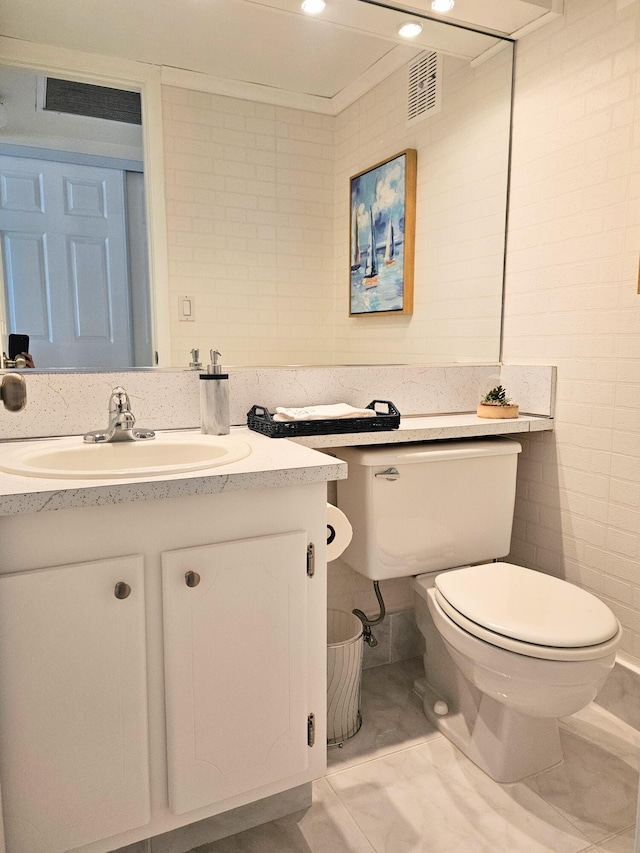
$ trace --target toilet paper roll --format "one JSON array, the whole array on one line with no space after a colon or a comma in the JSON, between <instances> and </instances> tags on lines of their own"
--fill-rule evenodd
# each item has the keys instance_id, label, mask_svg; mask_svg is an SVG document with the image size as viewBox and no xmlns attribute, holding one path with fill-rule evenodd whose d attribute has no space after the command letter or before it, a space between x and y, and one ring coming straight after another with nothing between
<instances>
[{"instance_id":1,"label":"toilet paper roll","mask_svg":"<svg viewBox=\"0 0 640 853\"><path fill-rule=\"evenodd\" d=\"M352 527L347 518L341 510L332 504L327 504L327 561L331 561L336 559L340 556L350 543L353 534Z\"/></svg>"}]
</instances>

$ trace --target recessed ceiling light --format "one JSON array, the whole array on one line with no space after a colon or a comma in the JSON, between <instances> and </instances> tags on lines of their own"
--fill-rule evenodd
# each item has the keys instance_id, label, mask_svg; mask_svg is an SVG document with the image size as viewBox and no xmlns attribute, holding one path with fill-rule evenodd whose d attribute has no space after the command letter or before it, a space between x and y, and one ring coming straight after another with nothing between
<instances>
[{"instance_id":1,"label":"recessed ceiling light","mask_svg":"<svg viewBox=\"0 0 640 853\"><path fill-rule=\"evenodd\" d=\"M416 22L411 21L404 24L399 28L399 35L404 38L414 38L418 36L422 31L422 25Z\"/></svg>"},{"instance_id":2,"label":"recessed ceiling light","mask_svg":"<svg viewBox=\"0 0 640 853\"><path fill-rule=\"evenodd\" d=\"M320 14L324 9L326 4L324 0L303 0L301 6L302 10L308 14L313 15Z\"/></svg>"},{"instance_id":3,"label":"recessed ceiling light","mask_svg":"<svg viewBox=\"0 0 640 853\"><path fill-rule=\"evenodd\" d=\"M455 0L432 0L431 7L433 11L440 12L447 12L453 9L455 4Z\"/></svg>"}]
</instances>

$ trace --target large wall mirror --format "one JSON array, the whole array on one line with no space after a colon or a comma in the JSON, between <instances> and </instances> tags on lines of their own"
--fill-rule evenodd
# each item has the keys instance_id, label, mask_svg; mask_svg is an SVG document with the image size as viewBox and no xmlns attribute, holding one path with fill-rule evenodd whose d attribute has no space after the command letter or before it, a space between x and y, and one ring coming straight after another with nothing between
<instances>
[{"instance_id":1,"label":"large wall mirror","mask_svg":"<svg viewBox=\"0 0 640 853\"><path fill-rule=\"evenodd\" d=\"M160 69L134 62L0 37L0 99L4 106L3 125L0 129L1 238L0 349L8 353L8 335L14 333L28 335L36 369L105 369L147 367L156 364L156 352L168 353L166 233ZM89 100L95 91L135 93L140 106L139 122L87 115L82 107L79 114L44 109L48 78L76 82Z\"/></svg>"},{"instance_id":2,"label":"large wall mirror","mask_svg":"<svg viewBox=\"0 0 640 853\"><path fill-rule=\"evenodd\" d=\"M341 0L339 19L319 21L302 17L290 0L224 0L206 9L193 6L192 15L166 21L155 12L151 29L141 21L110 18L105 0L90 0L94 14L66 29L60 15L69 0L57 0L30 22L28 4L10 1L4 37L0 37L0 99L5 105L6 124L0 130L0 165L3 187L2 349L10 332L29 334L37 369L187 366L191 349L219 348L231 365L488 362L499 358L511 102L512 45L509 41L414 15L425 25L422 35L409 45L396 36L407 12L354 0ZM418 150L414 315L349 318L349 177L408 147ZM65 180L62 210L86 211L87 222L61 244L60 254L70 269L66 279L43 253L42 237L30 241L24 209L11 221L11 207L35 205L44 178L35 179L48 157ZM141 94L142 125L41 110L47 76ZM105 211L108 174L112 170L124 201L120 261L128 278L124 290L111 290L115 259L94 247L87 230ZM67 341L51 346L51 311L59 287L70 307ZM411 115L410 104L433 96L437 101ZM114 325L118 311L125 337L115 339ZM89 341L88 355L81 354L80 337ZM6 204L7 188L15 191L13 204ZM101 239L113 250L114 236Z\"/></svg>"},{"instance_id":3,"label":"large wall mirror","mask_svg":"<svg viewBox=\"0 0 640 853\"><path fill-rule=\"evenodd\" d=\"M1 67L3 96L10 107L6 114L6 129L0 151L2 261L4 276L4 310L6 326L14 333L26 332L36 365L108 368L155 363L147 256L146 215L140 93L69 80L28 69Z\"/></svg>"}]
</instances>

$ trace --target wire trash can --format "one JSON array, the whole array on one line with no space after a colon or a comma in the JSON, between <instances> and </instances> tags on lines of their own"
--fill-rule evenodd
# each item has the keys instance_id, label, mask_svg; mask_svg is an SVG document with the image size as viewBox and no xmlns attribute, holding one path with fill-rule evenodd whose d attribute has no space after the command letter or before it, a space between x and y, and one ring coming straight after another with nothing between
<instances>
[{"instance_id":1,"label":"wire trash can","mask_svg":"<svg viewBox=\"0 0 640 853\"><path fill-rule=\"evenodd\" d=\"M363 630L361 621L352 613L328 609L327 614L327 744L340 746L359 731L362 721L360 710L360 700L363 652Z\"/></svg>"}]
</instances>

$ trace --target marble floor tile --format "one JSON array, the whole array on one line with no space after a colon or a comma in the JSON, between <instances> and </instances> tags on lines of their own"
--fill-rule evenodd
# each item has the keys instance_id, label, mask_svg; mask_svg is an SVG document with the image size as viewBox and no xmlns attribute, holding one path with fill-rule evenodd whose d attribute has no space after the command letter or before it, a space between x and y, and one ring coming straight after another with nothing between
<instances>
[{"instance_id":1,"label":"marble floor tile","mask_svg":"<svg viewBox=\"0 0 640 853\"><path fill-rule=\"evenodd\" d=\"M599 843L596 849L600 853L634 853L635 829L631 829Z\"/></svg>"},{"instance_id":2,"label":"marble floor tile","mask_svg":"<svg viewBox=\"0 0 640 853\"><path fill-rule=\"evenodd\" d=\"M621 718L594 702L582 710L569 717L560 719L560 729L573 732L590 740L603 748L608 752L621 758L637 769L640 762L640 730L625 722Z\"/></svg>"},{"instance_id":3,"label":"marble floor tile","mask_svg":"<svg viewBox=\"0 0 640 853\"><path fill-rule=\"evenodd\" d=\"M525 781L526 785L564 816L586 837L593 843L599 844L604 839L627 830L635 824L638 783L637 765L640 748L640 733L593 702L587 709L561 721L561 739L564 756L563 763Z\"/></svg>"},{"instance_id":4,"label":"marble floor tile","mask_svg":"<svg viewBox=\"0 0 640 853\"><path fill-rule=\"evenodd\" d=\"M361 708L363 722L360 731L352 738L345 742L342 748L332 747L328 750L328 773L372 759L423 742L428 739L440 736L424 716L421 702L413 692L413 681L424 672L421 658L413 658L363 671L362 683Z\"/></svg>"},{"instance_id":5,"label":"marble floor tile","mask_svg":"<svg viewBox=\"0 0 640 853\"><path fill-rule=\"evenodd\" d=\"M617 662L595 701L601 706L610 711L636 728L640 730L640 679L634 668Z\"/></svg>"},{"instance_id":6,"label":"marble floor tile","mask_svg":"<svg viewBox=\"0 0 640 853\"><path fill-rule=\"evenodd\" d=\"M314 783L312 806L309 810L296 813L197 848L190 853L374 853L374 849L361 832L325 779Z\"/></svg>"},{"instance_id":7,"label":"marble floor tile","mask_svg":"<svg viewBox=\"0 0 640 853\"><path fill-rule=\"evenodd\" d=\"M496 784L447 741L441 737L417 746L329 775L328 780L377 853L509 853L577 853L593 846L573 825L523 783L505 786Z\"/></svg>"}]
</instances>

